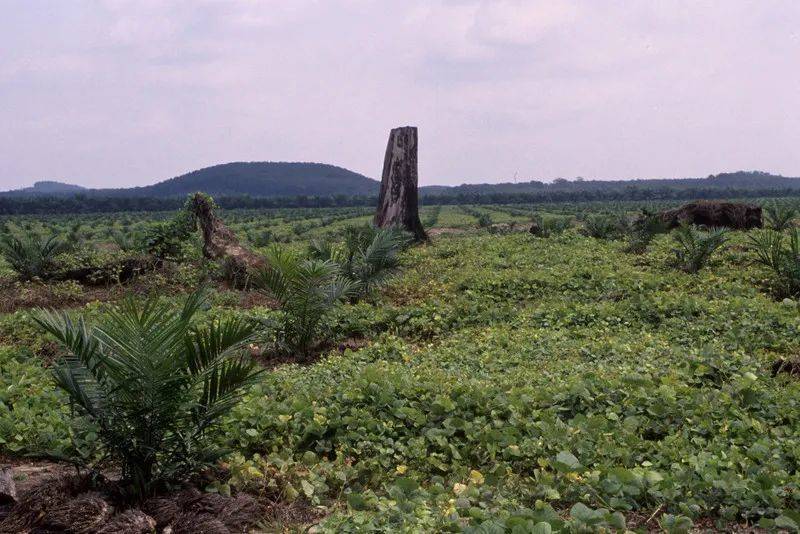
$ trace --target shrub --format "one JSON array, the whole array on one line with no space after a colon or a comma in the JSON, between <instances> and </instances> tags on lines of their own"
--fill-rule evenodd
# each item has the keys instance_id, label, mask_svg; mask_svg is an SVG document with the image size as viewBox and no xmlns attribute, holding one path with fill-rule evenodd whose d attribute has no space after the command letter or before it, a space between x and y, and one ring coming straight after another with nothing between
<instances>
[{"instance_id":1,"label":"shrub","mask_svg":"<svg viewBox=\"0 0 800 534\"><path fill-rule=\"evenodd\" d=\"M788 204L774 201L764 207L765 217L767 227L773 230L780 232L791 227L793 220L796 215L796 209Z\"/></svg>"},{"instance_id":2,"label":"shrub","mask_svg":"<svg viewBox=\"0 0 800 534\"><path fill-rule=\"evenodd\" d=\"M113 230L111 233L111 237L114 242L122 251L128 252L139 251L144 247L137 241L137 236L128 232L124 233L118 230Z\"/></svg>"},{"instance_id":3,"label":"shrub","mask_svg":"<svg viewBox=\"0 0 800 534\"><path fill-rule=\"evenodd\" d=\"M486 213L480 213L477 218L478 227L483 228L488 227L492 225L492 219L490 215Z\"/></svg>"},{"instance_id":4,"label":"shrub","mask_svg":"<svg viewBox=\"0 0 800 534\"><path fill-rule=\"evenodd\" d=\"M153 297L143 302L129 297L110 309L95 326L88 326L82 317L75 323L67 314L41 311L35 317L36 322L69 352L54 369L56 385L66 392L78 411L99 428L98 437L107 455L121 467L123 484L132 498L141 499L152 494L162 484L183 479L218 458L221 452L208 444L207 435L221 417L237 403L244 389L253 383L258 374L253 363L240 350L253 337L252 327L237 319L218 320L193 328L191 320L206 300L199 290L188 299L179 311Z\"/></svg>"},{"instance_id":5,"label":"shrub","mask_svg":"<svg viewBox=\"0 0 800 534\"><path fill-rule=\"evenodd\" d=\"M546 238L555 235L561 234L572 226L572 221L570 217L556 216L543 216L537 215L533 217L530 233L531 233L537 236Z\"/></svg>"},{"instance_id":6,"label":"shrub","mask_svg":"<svg viewBox=\"0 0 800 534\"><path fill-rule=\"evenodd\" d=\"M273 246L268 251L266 256L267 266L255 272L251 280L255 286L279 302L282 312L279 337L285 348L305 354L318 342L320 328L323 320L335 305L352 294L357 287L354 283L341 275L339 266L334 261L303 258L295 252Z\"/></svg>"},{"instance_id":7,"label":"shrub","mask_svg":"<svg viewBox=\"0 0 800 534\"><path fill-rule=\"evenodd\" d=\"M787 235L773 230L767 230L750 236L751 248L756 252L757 262L767 267L772 272L775 288L779 297L794 296L800 293L800 229L794 228Z\"/></svg>"},{"instance_id":8,"label":"shrub","mask_svg":"<svg viewBox=\"0 0 800 534\"><path fill-rule=\"evenodd\" d=\"M344 233L344 239L342 243L312 241L311 254L315 259L334 262L339 268L340 274L353 283L352 300L372 294L376 289L386 283L391 276L399 269L398 253L408 244L409 238L402 231L395 229L377 229L370 226L357 227L353 226L347 228Z\"/></svg>"},{"instance_id":9,"label":"shrub","mask_svg":"<svg viewBox=\"0 0 800 534\"><path fill-rule=\"evenodd\" d=\"M621 232L620 220L616 216L605 214L591 214L584 221L584 225L582 229L582 233L587 236L599 239L613 239L619 236Z\"/></svg>"},{"instance_id":10,"label":"shrub","mask_svg":"<svg viewBox=\"0 0 800 534\"><path fill-rule=\"evenodd\" d=\"M69 249L68 244L54 235L44 240L37 234L29 234L22 238L10 235L3 236L0 240L0 253L10 265L20 276L24 280L29 280L36 277L45 278L54 265L55 257Z\"/></svg>"},{"instance_id":11,"label":"shrub","mask_svg":"<svg viewBox=\"0 0 800 534\"><path fill-rule=\"evenodd\" d=\"M645 252L655 236L667 232L667 224L655 215L643 209L641 214L631 225L628 235L628 244L625 248L626 252L641 254Z\"/></svg>"},{"instance_id":12,"label":"shrub","mask_svg":"<svg viewBox=\"0 0 800 534\"><path fill-rule=\"evenodd\" d=\"M696 273L705 265L716 251L722 248L727 240L725 229L712 229L708 231L702 231L689 225L683 225L673 231L672 236L676 246L673 250L678 268L689 273Z\"/></svg>"}]
</instances>

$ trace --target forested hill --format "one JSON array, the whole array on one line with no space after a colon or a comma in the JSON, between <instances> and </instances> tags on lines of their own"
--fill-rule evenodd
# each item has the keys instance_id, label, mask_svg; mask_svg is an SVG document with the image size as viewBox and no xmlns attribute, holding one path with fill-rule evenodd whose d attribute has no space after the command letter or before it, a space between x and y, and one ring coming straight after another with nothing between
<instances>
[{"instance_id":1,"label":"forested hill","mask_svg":"<svg viewBox=\"0 0 800 534\"><path fill-rule=\"evenodd\" d=\"M352 171L328 164L291 162L234 162L207 167L148 186L112 189L88 189L77 186L55 182L39 182L33 187L0 193L1 196L55 195L69 195L77 193L87 196L112 198L127 197L142 197L157 198L182 197L193 192L202 191L214 196L293 197L297 196L378 195L379 182Z\"/></svg>"}]
</instances>

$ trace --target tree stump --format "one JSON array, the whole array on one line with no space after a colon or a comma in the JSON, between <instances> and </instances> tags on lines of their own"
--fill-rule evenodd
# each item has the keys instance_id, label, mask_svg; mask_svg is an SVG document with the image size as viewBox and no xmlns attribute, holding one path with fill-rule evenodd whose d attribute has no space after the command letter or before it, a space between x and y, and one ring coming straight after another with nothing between
<instances>
[{"instance_id":1,"label":"tree stump","mask_svg":"<svg viewBox=\"0 0 800 534\"><path fill-rule=\"evenodd\" d=\"M418 210L418 178L417 155L418 134L417 128L407 126L391 130L385 155L378 206L373 222L378 228L398 227L411 233L416 241L426 240L427 236L420 220Z\"/></svg>"},{"instance_id":2,"label":"tree stump","mask_svg":"<svg viewBox=\"0 0 800 534\"><path fill-rule=\"evenodd\" d=\"M2 467L0 470L0 504L6 504L15 503L17 500L17 495L15 483L13 477L13 470L9 467Z\"/></svg>"},{"instance_id":3,"label":"tree stump","mask_svg":"<svg viewBox=\"0 0 800 534\"><path fill-rule=\"evenodd\" d=\"M208 196L197 192L190 200L189 210L199 226L203 237L203 255L210 259L222 259L230 261L234 268L244 273L251 269L256 269L265 265L265 259L241 244L236 236L214 213L214 205L212 199Z\"/></svg>"}]
</instances>

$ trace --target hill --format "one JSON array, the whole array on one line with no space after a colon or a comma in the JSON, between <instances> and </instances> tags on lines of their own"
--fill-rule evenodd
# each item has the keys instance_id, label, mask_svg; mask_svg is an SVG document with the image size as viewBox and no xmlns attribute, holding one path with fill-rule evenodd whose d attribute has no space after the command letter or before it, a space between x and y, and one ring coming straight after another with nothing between
<instances>
[{"instance_id":1,"label":"hill","mask_svg":"<svg viewBox=\"0 0 800 534\"><path fill-rule=\"evenodd\" d=\"M37 181L33 186L13 191L12 193L32 195L47 195L70 194L81 193L87 189L81 186L54 181Z\"/></svg>"},{"instance_id":2,"label":"hill","mask_svg":"<svg viewBox=\"0 0 800 534\"><path fill-rule=\"evenodd\" d=\"M148 186L128 188L106 189L91 189L55 182L38 182L32 187L0 193L5 196L51 195L58 196L79 193L83 195L109 198L128 197L166 198L186 195L200 190L214 196L293 197L299 196L377 195L380 183L358 173L336 166L318 163L280 162L234 162L204 168Z\"/></svg>"}]
</instances>

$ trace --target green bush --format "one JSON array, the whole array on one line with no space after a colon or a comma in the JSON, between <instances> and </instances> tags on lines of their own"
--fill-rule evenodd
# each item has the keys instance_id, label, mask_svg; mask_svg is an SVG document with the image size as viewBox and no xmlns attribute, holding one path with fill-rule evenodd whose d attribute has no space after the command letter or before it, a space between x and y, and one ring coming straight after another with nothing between
<instances>
[{"instance_id":1,"label":"green bush","mask_svg":"<svg viewBox=\"0 0 800 534\"><path fill-rule=\"evenodd\" d=\"M789 231L788 235L772 230L766 230L750 236L750 243L757 256L757 262L769 269L773 277L773 282L779 297L796 296L800 291L800 229L794 228Z\"/></svg>"},{"instance_id":2,"label":"green bush","mask_svg":"<svg viewBox=\"0 0 800 534\"><path fill-rule=\"evenodd\" d=\"M81 318L76 322L63 313L41 311L33 319L69 353L54 369L56 385L67 394L79 413L97 426L97 436L108 456L121 467L123 484L133 498L141 499L152 494L161 485L187 477L218 458L220 450L214 447L207 436L219 419L237 403L245 388L253 383L257 373L253 363L239 351L253 336L252 327L239 320L218 320L202 326L192 326L192 319L204 303L202 291L189 297L180 311L154 298L141 302L130 297L109 309L96 325L90 326Z\"/></svg>"},{"instance_id":3,"label":"green bush","mask_svg":"<svg viewBox=\"0 0 800 534\"><path fill-rule=\"evenodd\" d=\"M546 216L537 215L533 217L530 233L540 237L547 238L552 236L561 234L572 226L572 220L570 217L546 215Z\"/></svg>"},{"instance_id":4,"label":"green bush","mask_svg":"<svg viewBox=\"0 0 800 534\"><path fill-rule=\"evenodd\" d=\"M335 263L339 268L339 273L353 283L352 300L356 300L360 297L371 295L377 288L387 283L391 276L397 272L400 264L398 254L409 242L408 236L396 229L379 229L369 226L349 227L344 231L344 239L342 243L312 241L310 254L316 259Z\"/></svg>"},{"instance_id":5,"label":"green bush","mask_svg":"<svg viewBox=\"0 0 800 534\"><path fill-rule=\"evenodd\" d=\"M667 225L657 216L643 209L640 215L631 225L628 234L628 243L625 249L629 253L640 254L646 252L647 248L656 235L667 232Z\"/></svg>"},{"instance_id":6,"label":"green bush","mask_svg":"<svg viewBox=\"0 0 800 534\"><path fill-rule=\"evenodd\" d=\"M797 213L795 208L783 202L774 201L764 207L764 216L767 227L773 230L780 232L790 228Z\"/></svg>"},{"instance_id":7,"label":"green bush","mask_svg":"<svg viewBox=\"0 0 800 534\"><path fill-rule=\"evenodd\" d=\"M282 313L280 324L279 338L286 349L307 354L319 340L320 328L326 315L340 302L355 292L357 284L342 276L338 265L332 261L302 258L298 253L272 245L266 254L267 265L255 273L250 281L259 289L277 300L280 305Z\"/></svg>"},{"instance_id":8,"label":"green bush","mask_svg":"<svg viewBox=\"0 0 800 534\"><path fill-rule=\"evenodd\" d=\"M55 265L55 257L69 249L68 244L54 235L43 240L39 235L30 233L22 238L11 235L6 235L0 238L0 253L13 269L24 280L29 280L35 278L46 278Z\"/></svg>"},{"instance_id":9,"label":"green bush","mask_svg":"<svg viewBox=\"0 0 800 534\"><path fill-rule=\"evenodd\" d=\"M480 213L477 217L477 223L480 228L485 228L491 226L493 221L490 215L486 213Z\"/></svg>"},{"instance_id":10,"label":"green bush","mask_svg":"<svg viewBox=\"0 0 800 534\"><path fill-rule=\"evenodd\" d=\"M688 225L683 225L672 232L675 247L673 251L678 268L689 273L696 273L709 261L713 254L725 245L727 231L723 229L714 229L707 231L703 231Z\"/></svg>"},{"instance_id":11,"label":"green bush","mask_svg":"<svg viewBox=\"0 0 800 534\"><path fill-rule=\"evenodd\" d=\"M617 216L602 214L591 214L583 220L583 227L581 230L584 235L598 239L613 239L622 234L621 221Z\"/></svg>"}]
</instances>

